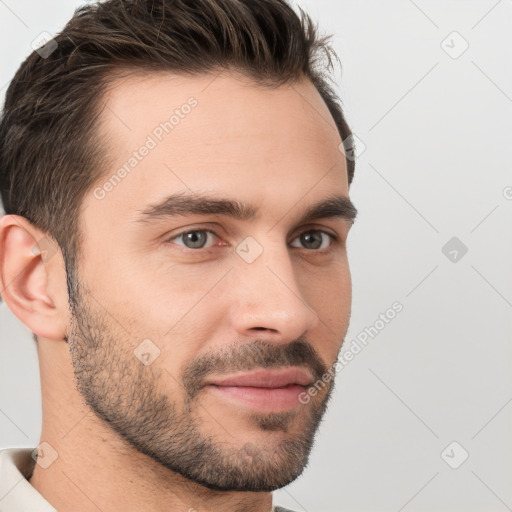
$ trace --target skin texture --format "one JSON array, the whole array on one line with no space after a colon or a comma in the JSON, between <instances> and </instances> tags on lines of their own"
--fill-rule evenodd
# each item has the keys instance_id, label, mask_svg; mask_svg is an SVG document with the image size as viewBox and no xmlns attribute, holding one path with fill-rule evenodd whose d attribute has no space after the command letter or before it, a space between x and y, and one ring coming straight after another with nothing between
<instances>
[{"instance_id":1,"label":"skin texture","mask_svg":"<svg viewBox=\"0 0 512 512\"><path fill-rule=\"evenodd\" d=\"M236 73L184 77L163 73L117 79L108 92L98 127L109 146L108 169L100 187L171 113L193 96L198 104L119 182L100 199L90 191L81 206L80 221L83 237L82 259L73 276L72 309L68 306L65 267L58 247L41 256L31 250L44 235L21 216L4 216L0 222L2 296L13 313L38 336L43 412L42 441L49 443L59 456L47 469L37 463L30 483L59 511L125 510L130 511L271 511L273 490L292 482L306 467L313 440L333 388L333 379L306 403L284 412L262 412L211 392L204 384L206 379L261 368L300 367L310 371L316 381L333 365L340 351L350 318L351 282L345 242L352 222L340 217L319 218L301 224L298 219L309 206L335 195L349 198L346 165L335 124L316 89L307 81L272 89L256 86ZM177 192L233 199L256 208L256 219L239 219L220 214L183 215L161 218L151 223L137 221L145 207ZM250 264L235 249L250 236L263 252ZM143 340L151 340L149 352L158 356L149 364L143 364L134 354ZM313 231L325 248L319 249L300 235ZM184 233L193 231L188 242L205 241L205 248L187 248Z\"/></svg>"}]
</instances>

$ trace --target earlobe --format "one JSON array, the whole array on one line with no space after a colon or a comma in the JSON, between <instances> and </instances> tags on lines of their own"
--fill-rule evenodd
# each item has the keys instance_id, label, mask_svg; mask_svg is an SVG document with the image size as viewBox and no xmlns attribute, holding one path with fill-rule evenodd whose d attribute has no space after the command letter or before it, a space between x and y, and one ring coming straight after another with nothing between
<instances>
[{"instance_id":1,"label":"earlobe","mask_svg":"<svg viewBox=\"0 0 512 512\"><path fill-rule=\"evenodd\" d=\"M37 336L53 339L65 339L65 325L63 312L55 305L63 302L51 294L48 286L49 280L48 276L57 263L53 258L57 252L56 244L42 232L36 228L25 218L17 215L6 215L0 219L0 289L4 300L13 313Z\"/></svg>"}]
</instances>

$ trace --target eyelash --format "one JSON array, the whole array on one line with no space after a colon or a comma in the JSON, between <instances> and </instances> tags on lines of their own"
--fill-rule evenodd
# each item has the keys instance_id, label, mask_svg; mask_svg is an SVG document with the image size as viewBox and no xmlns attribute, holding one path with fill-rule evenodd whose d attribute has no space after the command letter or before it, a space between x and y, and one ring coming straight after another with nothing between
<instances>
[{"instance_id":1,"label":"eyelash","mask_svg":"<svg viewBox=\"0 0 512 512\"><path fill-rule=\"evenodd\" d=\"M339 238L338 236L324 230L317 228L312 228L303 231L297 236L291 241L293 241L300 237L303 233L318 232L322 233L326 235L331 238L331 243L328 248L320 249L310 249L304 248L302 249L307 250L321 254L326 254L332 250L339 242ZM172 244L174 240L187 234L197 232L209 233L213 235L218 238L220 238L213 230L204 228L202 229L194 229L181 232L168 239L163 243L168 244ZM188 251L197 252L212 249L212 247L204 247L195 249L180 245L184 251Z\"/></svg>"}]
</instances>

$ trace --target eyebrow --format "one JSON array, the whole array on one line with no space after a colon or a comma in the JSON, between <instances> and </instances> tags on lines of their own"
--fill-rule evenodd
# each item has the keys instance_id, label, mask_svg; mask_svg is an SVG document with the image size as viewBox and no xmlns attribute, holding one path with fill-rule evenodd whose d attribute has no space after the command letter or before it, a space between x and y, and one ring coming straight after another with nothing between
<instances>
[{"instance_id":1,"label":"eyebrow","mask_svg":"<svg viewBox=\"0 0 512 512\"><path fill-rule=\"evenodd\" d=\"M177 216L200 215L220 215L246 221L259 219L258 208L252 205L245 204L235 199L223 199L208 195L196 194L191 195L185 194L173 194L158 202L147 206L142 210L134 222L139 223L153 223L160 220ZM353 224L357 215L357 209L348 197L336 195L327 198L306 208L300 217L297 223L304 223L315 219L326 218L342 218Z\"/></svg>"}]
</instances>

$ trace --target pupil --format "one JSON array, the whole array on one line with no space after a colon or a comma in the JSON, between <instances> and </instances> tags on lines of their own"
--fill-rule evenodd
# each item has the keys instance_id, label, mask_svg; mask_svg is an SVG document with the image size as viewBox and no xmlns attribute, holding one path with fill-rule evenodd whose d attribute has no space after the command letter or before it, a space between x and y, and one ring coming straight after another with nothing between
<instances>
[{"instance_id":1,"label":"pupil","mask_svg":"<svg viewBox=\"0 0 512 512\"><path fill-rule=\"evenodd\" d=\"M185 244L190 248L201 248L205 244L206 240L206 233L198 231L194 231L186 234L185 239Z\"/></svg>"},{"instance_id":2,"label":"pupil","mask_svg":"<svg viewBox=\"0 0 512 512\"><path fill-rule=\"evenodd\" d=\"M311 244L310 245L310 247L315 249L319 248L320 247L322 243L322 239L320 233L314 232L310 232L308 233L304 233L302 236L302 240L304 244L305 245ZM312 247L311 246L312 243Z\"/></svg>"}]
</instances>

